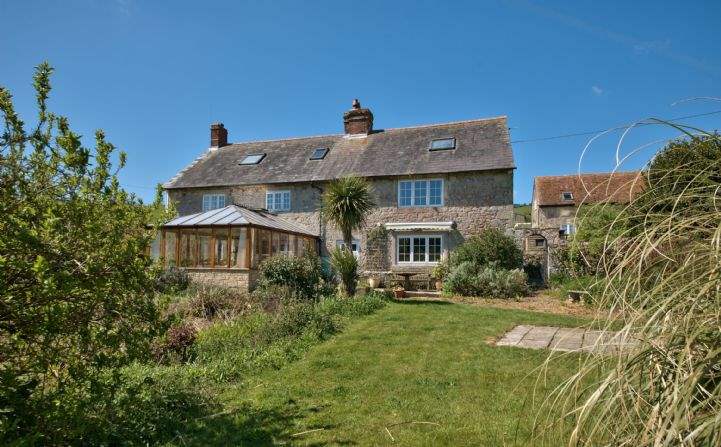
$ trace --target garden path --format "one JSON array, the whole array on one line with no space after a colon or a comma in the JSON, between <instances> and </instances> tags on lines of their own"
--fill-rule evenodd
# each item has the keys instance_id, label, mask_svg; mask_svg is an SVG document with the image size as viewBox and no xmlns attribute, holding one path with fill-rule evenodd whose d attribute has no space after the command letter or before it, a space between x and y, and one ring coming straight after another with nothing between
<instances>
[{"instance_id":1,"label":"garden path","mask_svg":"<svg viewBox=\"0 0 721 447\"><path fill-rule=\"evenodd\" d=\"M554 351L571 351L588 352L592 351L608 353L615 353L621 348L632 343L623 339L619 332L594 330L582 328L566 328L551 326L518 325L504 335L501 339L496 342L496 346L510 346L534 349L550 349Z\"/></svg>"}]
</instances>

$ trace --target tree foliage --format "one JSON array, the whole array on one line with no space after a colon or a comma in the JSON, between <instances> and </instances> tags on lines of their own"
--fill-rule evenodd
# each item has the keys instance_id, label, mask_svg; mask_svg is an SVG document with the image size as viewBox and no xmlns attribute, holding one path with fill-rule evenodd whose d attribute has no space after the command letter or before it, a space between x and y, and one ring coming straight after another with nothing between
<instances>
[{"instance_id":1,"label":"tree foliage","mask_svg":"<svg viewBox=\"0 0 721 447\"><path fill-rule=\"evenodd\" d=\"M101 130L95 131L95 148L84 147L80 135L71 130L68 119L47 110L52 68L45 62L36 68L33 83L36 93L38 112L37 123L27 126L16 113L10 92L0 86L0 105L5 125L0 140L0 439L28 436L43 444L63 443L78 435L70 429L71 421L84 418L89 405L99 406L99 397L112 391L115 381L106 379L110 370L147 355L150 338L157 331L158 314L153 297L152 262L144 254L154 235L149 226L166 217L159 203L148 207L120 187L116 172L125 165L125 153L118 153L118 167L114 170L112 160L115 149Z\"/></svg>"}]
</instances>

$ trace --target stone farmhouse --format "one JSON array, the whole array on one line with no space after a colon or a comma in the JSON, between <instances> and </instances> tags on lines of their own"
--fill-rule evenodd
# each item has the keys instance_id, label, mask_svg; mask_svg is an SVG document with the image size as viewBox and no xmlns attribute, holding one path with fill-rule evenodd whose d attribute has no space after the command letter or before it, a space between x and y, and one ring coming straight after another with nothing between
<instances>
[{"instance_id":1,"label":"stone farmhouse","mask_svg":"<svg viewBox=\"0 0 721 447\"><path fill-rule=\"evenodd\" d=\"M343 114L343 134L236 143L228 143L228 130L219 122L210 127L210 148L164 185L169 199L175 204L180 216L165 226L158 254L164 258L167 265L177 265L187 268L194 280L252 289L258 262L275 253L298 254L312 249L325 257L331 249L343 244L340 232L321 218L321 197L327 183L342 176L363 176L371 183L377 207L368 215L366 227L354 233L353 251L358 255L363 274L385 277L401 274L420 274L419 279L467 237L491 226L510 231L513 225L513 178L515 167L506 117L500 117L391 129L374 129L373 113L355 100L351 109Z\"/></svg>"},{"instance_id":2,"label":"stone farmhouse","mask_svg":"<svg viewBox=\"0 0 721 447\"><path fill-rule=\"evenodd\" d=\"M533 194L531 208L531 226L523 230L524 250L527 255L537 255L544 265L544 271L546 275L553 270L548 251L565 241L568 236L575 233L575 220L580 206L603 203L626 204L644 188L645 181L639 170L630 172L594 173L555 176L539 176L534 178Z\"/></svg>"}]
</instances>

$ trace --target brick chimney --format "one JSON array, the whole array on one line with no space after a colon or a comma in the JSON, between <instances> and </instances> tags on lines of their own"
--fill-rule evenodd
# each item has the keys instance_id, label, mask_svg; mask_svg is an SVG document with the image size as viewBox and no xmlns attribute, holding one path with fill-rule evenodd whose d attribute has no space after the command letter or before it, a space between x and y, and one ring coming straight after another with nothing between
<instances>
[{"instance_id":1,"label":"brick chimney","mask_svg":"<svg viewBox=\"0 0 721 447\"><path fill-rule=\"evenodd\" d=\"M353 99L352 108L344 113L343 117L345 134L348 135L366 135L372 133L373 123L373 114L368 108L362 108L358 99Z\"/></svg>"},{"instance_id":2,"label":"brick chimney","mask_svg":"<svg viewBox=\"0 0 721 447\"><path fill-rule=\"evenodd\" d=\"M228 144L227 140L228 134L227 130L222 123L213 123L210 127L211 145L210 143L211 148L217 148L225 146Z\"/></svg>"}]
</instances>

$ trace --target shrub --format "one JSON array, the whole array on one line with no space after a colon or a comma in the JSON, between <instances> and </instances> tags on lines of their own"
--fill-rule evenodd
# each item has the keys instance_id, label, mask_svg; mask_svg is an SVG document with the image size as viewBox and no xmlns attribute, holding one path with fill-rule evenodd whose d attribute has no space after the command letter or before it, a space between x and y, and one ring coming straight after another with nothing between
<instances>
[{"instance_id":1,"label":"shrub","mask_svg":"<svg viewBox=\"0 0 721 447\"><path fill-rule=\"evenodd\" d=\"M515 298L528 294L527 277L524 271L519 269L505 270L487 266L482 269L478 275L478 283L481 296L487 296L497 298Z\"/></svg>"},{"instance_id":2,"label":"shrub","mask_svg":"<svg viewBox=\"0 0 721 447\"><path fill-rule=\"evenodd\" d=\"M345 287L345 291L348 296L353 296L355 293L358 276L358 262L354 255L350 250L343 248L336 248L331 251L331 264L340 277L342 282Z\"/></svg>"},{"instance_id":3,"label":"shrub","mask_svg":"<svg viewBox=\"0 0 721 447\"><path fill-rule=\"evenodd\" d=\"M492 265L479 268L470 262L464 262L451 271L444 284L444 293L453 295L472 296L481 296L499 298L515 298L528 293L527 278L525 273L519 269L508 270L498 268Z\"/></svg>"},{"instance_id":4,"label":"shrub","mask_svg":"<svg viewBox=\"0 0 721 447\"><path fill-rule=\"evenodd\" d=\"M317 298L322 284L322 272L320 260L317 256L308 255L299 257L281 255L277 255L263 261L259 268L259 275L257 284L257 288L261 289L273 286L281 286L288 287L299 299L311 300Z\"/></svg>"},{"instance_id":5,"label":"shrub","mask_svg":"<svg viewBox=\"0 0 721 447\"><path fill-rule=\"evenodd\" d=\"M155 279L155 289L164 293L176 293L187 289L189 285L189 278L187 270L175 267L169 267L161 272Z\"/></svg>"},{"instance_id":6,"label":"shrub","mask_svg":"<svg viewBox=\"0 0 721 447\"><path fill-rule=\"evenodd\" d=\"M523 254L513 238L505 234L499 229L491 228L483 230L479 235L470 237L462 244L454 249L450 257L450 266L453 268L465 262L469 262L478 267L493 263L498 267L504 269L509 269L522 268L523 264Z\"/></svg>"},{"instance_id":7,"label":"shrub","mask_svg":"<svg viewBox=\"0 0 721 447\"><path fill-rule=\"evenodd\" d=\"M194 293L185 301L184 312L185 316L198 317L210 320L219 318L224 319L229 319L252 312L257 307L255 301L250 294L242 290L212 286L203 285L194 289Z\"/></svg>"},{"instance_id":8,"label":"shrub","mask_svg":"<svg viewBox=\"0 0 721 447\"><path fill-rule=\"evenodd\" d=\"M478 269L474 263L466 261L453 268L446 279L443 284L443 289L444 293L451 295L471 296L476 295L479 288L477 275Z\"/></svg>"},{"instance_id":9,"label":"shrub","mask_svg":"<svg viewBox=\"0 0 721 447\"><path fill-rule=\"evenodd\" d=\"M184 322L177 325L170 327L165 335L154 343L153 348L153 353L156 361L163 363L174 362L184 362L188 360L190 355L190 349L196 340L197 334L196 328L190 323Z\"/></svg>"}]
</instances>

